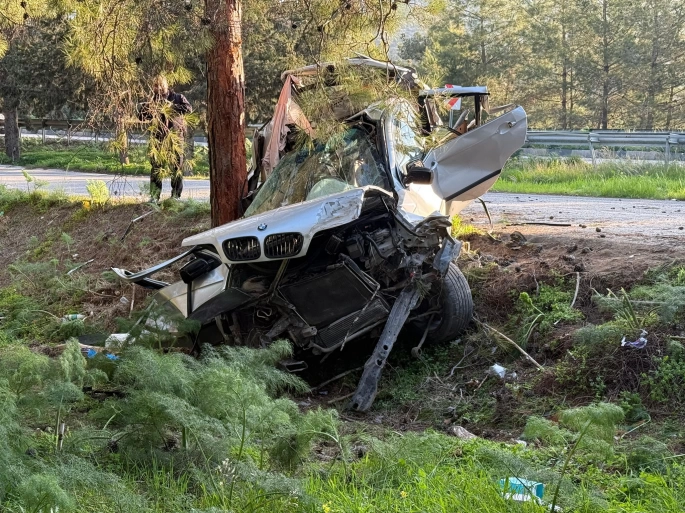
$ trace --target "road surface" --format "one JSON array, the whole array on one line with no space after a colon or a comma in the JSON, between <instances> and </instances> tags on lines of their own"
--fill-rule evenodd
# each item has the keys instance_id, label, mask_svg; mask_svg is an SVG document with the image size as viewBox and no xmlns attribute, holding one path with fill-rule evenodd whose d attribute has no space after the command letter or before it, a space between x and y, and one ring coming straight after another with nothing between
<instances>
[{"instance_id":1,"label":"road surface","mask_svg":"<svg viewBox=\"0 0 685 513\"><path fill-rule=\"evenodd\" d=\"M681 245L685 243L685 201L644 200L547 195L516 194L489 192L483 198L495 223L499 225L514 225L521 223L567 224L572 226L526 225L526 233L541 231L558 231L570 235L581 235L585 237L601 237L618 238L628 242L649 239L653 244ZM148 199L141 191L141 185L150 183L148 176L122 176L54 170L33 169L28 171L35 179L46 182L45 190L62 190L70 195L87 197L86 184L88 180L103 180L109 186L112 196L132 198ZM9 187L26 190L35 184L27 184L20 167L0 166L0 183ZM202 179L185 179L183 197L206 201L209 197L209 181ZM475 202L462 212L462 218L478 226L486 227L488 222L480 202ZM170 195L170 181L165 179L162 198Z\"/></svg>"},{"instance_id":2,"label":"road surface","mask_svg":"<svg viewBox=\"0 0 685 513\"><path fill-rule=\"evenodd\" d=\"M102 180L108 185L111 195L115 197L140 198L145 200L150 199L141 192L141 186L149 185L149 175L134 176L128 175L118 175L95 173L87 173L50 169L26 169L27 173L37 181L46 184L40 189L54 191L63 191L69 195L89 197L86 187L89 180ZM0 165L0 183L12 188L24 190L33 190L35 183L27 183L22 171L23 167ZM184 179L183 197L201 200L209 200L209 179ZM164 180L162 197L169 197L171 189L170 179Z\"/></svg>"}]
</instances>

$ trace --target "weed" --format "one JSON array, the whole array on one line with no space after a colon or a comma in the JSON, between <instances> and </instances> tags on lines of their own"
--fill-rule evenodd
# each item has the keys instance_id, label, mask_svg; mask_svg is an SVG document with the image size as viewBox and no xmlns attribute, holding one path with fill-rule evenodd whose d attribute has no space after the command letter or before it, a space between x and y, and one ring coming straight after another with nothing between
<instances>
[{"instance_id":1,"label":"weed","mask_svg":"<svg viewBox=\"0 0 685 513\"><path fill-rule=\"evenodd\" d=\"M643 380L649 388L650 397L653 401L660 402L668 402L672 403L674 407L679 403L685 388L685 358L678 356L673 356L665 355L664 357L654 357L655 369L642 375Z\"/></svg>"},{"instance_id":2,"label":"weed","mask_svg":"<svg viewBox=\"0 0 685 513\"><path fill-rule=\"evenodd\" d=\"M650 470L658 472L662 472L666 470L666 458L672 455L666 444L649 436L642 436L637 440L629 444L625 447L626 457L626 462L629 468L639 471L642 470Z\"/></svg>"},{"instance_id":3,"label":"weed","mask_svg":"<svg viewBox=\"0 0 685 513\"><path fill-rule=\"evenodd\" d=\"M623 391L620 395L619 405L624 411L626 423L635 423L650 420L650 416L649 413L643 404L639 394L633 392Z\"/></svg>"},{"instance_id":4,"label":"weed","mask_svg":"<svg viewBox=\"0 0 685 513\"><path fill-rule=\"evenodd\" d=\"M97 207L102 207L110 200L110 196L109 190L105 182L101 180L87 180L86 188L91 198L92 204Z\"/></svg>"},{"instance_id":5,"label":"weed","mask_svg":"<svg viewBox=\"0 0 685 513\"><path fill-rule=\"evenodd\" d=\"M27 183L27 192L31 192L30 184L33 183L33 192L37 192L39 188L47 186L49 182L43 180L39 180L29 174L26 170L22 169L22 173Z\"/></svg>"},{"instance_id":6,"label":"weed","mask_svg":"<svg viewBox=\"0 0 685 513\"><path fill-rule=\"evenodd\" d=\"M470 224L465 223L459 216L453 216L452 221L452 236L458 239L468 238L469 236L481 234L482 232Z\"/></svg>"},{"instance_id":7,"label":"weed","mask_svg":"<svg viewBox=\"0 0 685 513\"><path fill-rule=\"evenodd\" d=\"M519 331L519 339L522 346L526 345L535 329L541 335L547 335L558 322L576 322L584 317L581 312L571 307L572 294L561 289L566 285L558 278L554 286L542 284L536 296L532 296L526 292L520 292L516 306L516 313L511 319L521 327Z\"/></svg>"},{"instance_id":8,"label":"weed","mask_svg":"<svg viewBox=\"0 0 685 513\"><path fill-rule=\"evenodd\" d=\"M71 246L74 242L72 237L68 234L64 232L63 232L60 237L61 241L67 246L67 250L70 254L71 252Z\"/></svg>"}]
</instances>

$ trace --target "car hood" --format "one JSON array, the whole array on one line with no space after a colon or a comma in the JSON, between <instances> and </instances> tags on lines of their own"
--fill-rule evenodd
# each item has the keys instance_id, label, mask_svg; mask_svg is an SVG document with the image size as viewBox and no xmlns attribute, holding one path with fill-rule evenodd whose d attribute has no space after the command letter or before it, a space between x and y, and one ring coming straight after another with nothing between
<instances>
[{"instance_id":1,"label":"car hood","mask_svg":"<svg viewBox=\"0 0 685 513\"><path fill-rule=\"evenodd\" d=\"M373 190L389 195L387 191L373 187L361 187L308 201L282 207L257 215L240 219L184 239L181 245L186 246L204 245L209 244L215 246L224 263L235 263L224 254L223 244L226 240L244 237L256 237L259 242L260 248L264 248L264 240L271 235L294 233L300 233L303 238L302 248L298 253L286 258L293 258L305 255L313 237L318 232L346 224L358 218L361 212L365 194ZM278 258L267 258L262 250L259 258L250 260L254 262L278 260Z\"/></svg>"}]
</instances>

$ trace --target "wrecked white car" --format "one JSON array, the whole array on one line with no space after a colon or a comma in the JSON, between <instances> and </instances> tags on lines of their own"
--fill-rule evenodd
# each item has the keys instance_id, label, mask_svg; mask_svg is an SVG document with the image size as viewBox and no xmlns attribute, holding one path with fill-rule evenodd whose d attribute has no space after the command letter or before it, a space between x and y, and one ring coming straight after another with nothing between
<instances>
[{"instance_id":1,"label":"wrecked white car","mask_svg":"<svg viewBox=\"0 0 685 513\"><path fill-rule=\"evenodd\" d=\"M435 89L416 86L414 71L365 58L350 60L351 64L379 68L397 83L404 81L415 91L415 103L400 98L344 117L348 131L327 141L313 139L313 146L298 148L289 136L294 124L306 127L296 103L299 88L307 87L305 78L319 69L313 66L285 73L285 86L273 119L255 134L248 206L241 219L185 239L181 244L189 249L178 257L138 273L113 269L123 280L158 290L155 301L202 325L194 343L229 344L263 347L282 337L290 340L295 348L295 359L284 363L287 369L296 372L338 350L353 348L370 355L349 407L365 412L374 401L381 372L402 328L413 326L420 341L414 353L424 344L455 339L471 321L473 305L469 286L455 263L462 244L450 236L452 216L492 187L507 159L525 143L526 115L521 107L512 107L482 123L487 103L487 89L450 87ZM462 114L449 126L441 121L435 104L446 100L475 101L472 121ZM156 272L184 259L189 260L180 270L180 281L169 284L152 279Z\"/></svg>"}]
</instances>

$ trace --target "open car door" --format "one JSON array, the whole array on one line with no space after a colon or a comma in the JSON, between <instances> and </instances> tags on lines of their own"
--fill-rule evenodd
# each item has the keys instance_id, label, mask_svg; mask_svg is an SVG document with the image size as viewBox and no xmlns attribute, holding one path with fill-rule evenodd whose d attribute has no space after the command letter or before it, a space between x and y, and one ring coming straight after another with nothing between
<instances>
[{"instance_id":1,"label":"open car door","mask_svg":"<svg viewBox=\"0 0 685 513\"><path fill-rule=\"evenodd\" d=\"M470 203L488 191L498 178L505 163L525 143L527 127L527 117L523 107L517 107L508 112L449 140L429 151L423 161L425 166L432 170L433 174L432 188L435 193L446 202L446 214L453 215L458 213Z\"/></svg>"}]
</instances>

